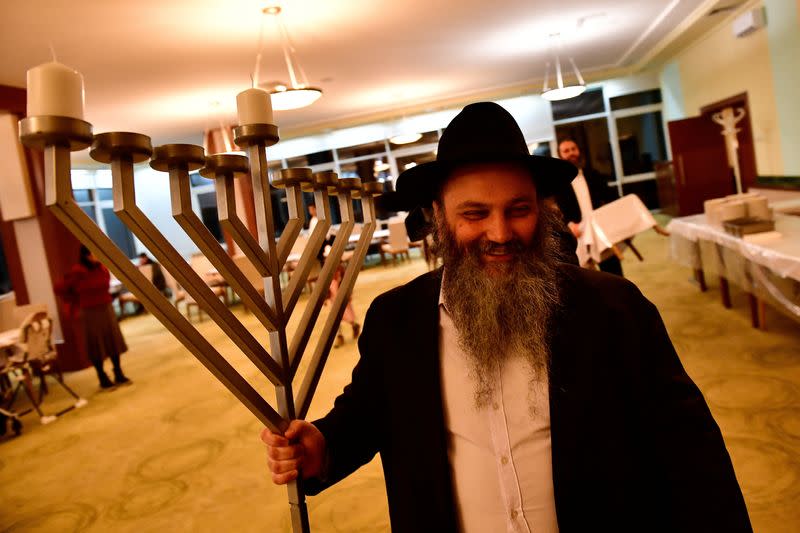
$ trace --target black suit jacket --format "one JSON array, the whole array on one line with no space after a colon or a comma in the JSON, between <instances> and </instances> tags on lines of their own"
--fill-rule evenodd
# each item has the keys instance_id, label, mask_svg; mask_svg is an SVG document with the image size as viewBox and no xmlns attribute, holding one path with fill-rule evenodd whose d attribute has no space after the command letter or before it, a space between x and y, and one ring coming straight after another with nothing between
<instances>
[{"instance_id":1,"label":"black suit jacket","mask_svg":"<svg viewBox=\"0 0 800 533\"><path fill-rule=\"evenodd\" d=\"M631 283L621 278L564 264L561 268L565 298L552 343L550 396L553 480L560 533L594 531L669 531L682 532L751 531L747 511L723 440L702 396L683 369L654 306ZM315 422L326 438L330 458L327 480L307 480L306 489L311 495L340 480L381 453L393 532L457 532L441 392L438 346L438 300L442 272L436 270L378 297L369 308L359 346L361 357L347 386L328 415Z\"/></svg>"}]
</instances>

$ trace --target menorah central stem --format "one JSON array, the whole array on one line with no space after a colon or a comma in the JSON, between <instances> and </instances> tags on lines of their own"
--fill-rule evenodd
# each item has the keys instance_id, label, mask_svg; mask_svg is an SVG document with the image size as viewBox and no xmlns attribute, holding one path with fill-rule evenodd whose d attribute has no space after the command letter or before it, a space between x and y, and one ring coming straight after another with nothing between
<instances>
[{"instance_id":1,"label":"menorah central stem","mask_svg":"<svg viewBox=\"0 0 800 533\"><path fill-rule=\"evenodd\" d=\"M289 420L296 418L293 394L289 370L289 358L286 331L288 317L284 311L280 282L280 274L283 266L276 243L269 186L266 147L262 142L249 146L248 152L254 197L259 244L268 256L270 267L270 275L264 278L265 299L276 315L277 329L269 332L270 352L275 360L284 370L284 385L275 387L278 411L284 419ZM290 513L293 531L297 533L310 533L307 504L300 482L298 480L287 484L287 492L290 505ZM296 202L293 211L293 220L297 221ZM297 201L294 197L288 201Z\"/></svg>"}]
</instances>

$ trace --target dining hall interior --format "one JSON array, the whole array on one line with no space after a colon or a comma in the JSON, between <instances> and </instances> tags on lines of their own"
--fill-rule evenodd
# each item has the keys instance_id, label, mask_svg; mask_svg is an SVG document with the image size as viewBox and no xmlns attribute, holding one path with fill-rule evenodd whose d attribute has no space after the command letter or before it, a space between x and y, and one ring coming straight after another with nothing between
<instances>
[{"instance_id":1,"label":"dining hall interior","mask_svg":"<svg viewBox=\"0 0 800 533\"><path fill-rule=\"evenodd\" d=\"M531 155L559 158L564 141L580 148L580 167L600 177L607 203L582 208L576 262L595 271L612 261L657 309L684 368L702 394L722 434L755 532L780 533L800 530L800 109L795 90L800 84L800 0L508 0L501 3L344 0L113 2L31 0L5 7L0 22L0 269L0 531L301 531L284 487L272 484L261 429L284 428L291 411L312 422L329 412L360 359L358 342L368 310L378 296L442 266L440 249L394 187L400 173L438 160L441 137L462 108L476 102L496 102L514 117ZM380 454L306 503L311 532L390 531L390 514ZM105 314L89 324L70 280L95 258L109 274L97 297ZM115 344L120 355L98 363L91 354L95 342Z\"/></svg>"}]
</instances>

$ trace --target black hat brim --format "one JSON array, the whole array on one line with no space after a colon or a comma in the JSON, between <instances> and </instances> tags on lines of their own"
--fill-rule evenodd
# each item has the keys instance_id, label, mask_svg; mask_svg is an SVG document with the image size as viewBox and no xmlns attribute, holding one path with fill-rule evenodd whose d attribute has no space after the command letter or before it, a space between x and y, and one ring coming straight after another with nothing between
<instances>
[{"instance_id":1,"label":"black hat brim","mask_svg":"<svg viewBox=\"0 0 800 533\"><path fill-rule=\"evenodd\" d=\"M517 162L527 167L536 186L538 197L543 198L550 197L558 194L569 188L572 181L578 173L577 167L568 161L544 156L528 155L517 158L505 158L501 160L483 160L477 159L448 163L437 161L428 162L413 167L402 172L398 178L396 185L396 189L400 196L400 200L405 210L410 210L416 207L429 207L436 198L443 183L454 169L469 163L502 162Z\"/></svg>"}]
</instances>

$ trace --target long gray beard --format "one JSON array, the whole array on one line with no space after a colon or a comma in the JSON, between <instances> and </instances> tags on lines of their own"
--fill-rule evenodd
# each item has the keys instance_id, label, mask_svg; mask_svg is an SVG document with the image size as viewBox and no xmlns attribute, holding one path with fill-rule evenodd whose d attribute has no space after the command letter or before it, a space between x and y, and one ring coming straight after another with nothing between
<instances>
[{"instance_id":1,"label":"long gray beard","mask_svg":"<svg viewBox=\"0 0 800 533\"><path fill-rule=\"evenodd\" d=\"M464 247L458 245L442 214L435 222L435 238L445 266L442 290L447 308L457 331L460 348L469 356L475 388L475 404L479 409L489 404L496 390L496 379L504 362L514 355L522 356L529 367L531 391L548 378L550 352L549 347L552 317L561 304L557 272L559 250L553 230L555 221L550 209L540 205L537 229L532 243L528 247L517 241L508 244L514 259L494 275L489 275L480 258L484 250L499 246L495 243L479 241ZM529 395L529 404L533 413L535 406L531 404Z\"/></svg>"}]
</instances>

